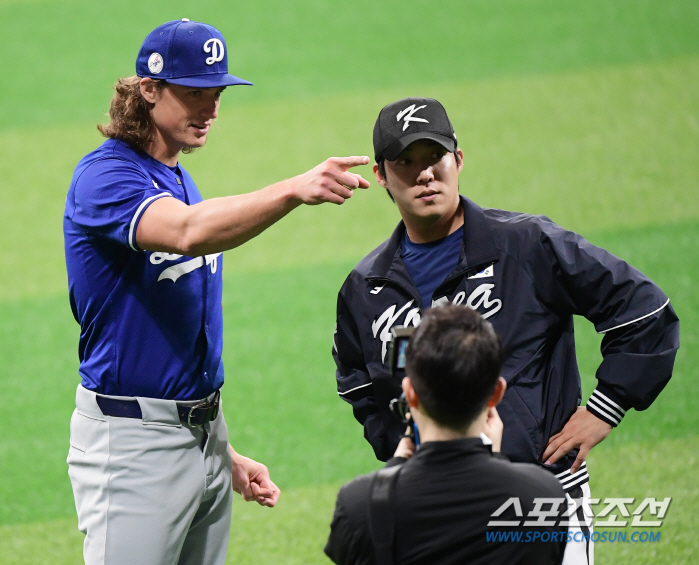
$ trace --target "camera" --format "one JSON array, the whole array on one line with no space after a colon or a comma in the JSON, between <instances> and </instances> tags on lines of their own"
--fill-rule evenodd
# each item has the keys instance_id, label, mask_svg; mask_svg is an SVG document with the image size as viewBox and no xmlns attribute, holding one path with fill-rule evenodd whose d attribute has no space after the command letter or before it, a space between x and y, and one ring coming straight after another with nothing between
<instances>
[{"instance_id":1,"label":"camera","mask_svg":"<svg viewBox=\"0 0 699 565\"><path fill-rule=\"evenodd\" d=\"M406 352L410 337L415 332L415 327L410 327L396 326L391 329L391 339L389 349L389 372L393 381L400 385L405 375Z\"/></svg>"},{"instance_id":2,"label":"camera","mask_svg":"<svg viewBox=\"0 0 699 565\"><path fill-rule=\"evenodd\" d=\"M405 376L406 352L410 338L416 328L412 327L394 326L391 330L391 339L389 349L389 373L392 380L400 386L400 384ZM399 397L392 400L389 405L392 414L409 427L406 436L412 440L417 448L419 445L419 436L417 427L412 419L407 401L404 392Z\"/></svg>"}]
</instances>

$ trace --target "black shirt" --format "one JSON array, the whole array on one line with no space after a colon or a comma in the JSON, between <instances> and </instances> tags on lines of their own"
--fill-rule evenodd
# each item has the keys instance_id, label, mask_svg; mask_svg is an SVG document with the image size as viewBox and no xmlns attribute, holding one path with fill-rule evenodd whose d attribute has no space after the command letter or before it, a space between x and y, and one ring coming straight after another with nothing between
<instances>
[{"instance_id":1,"label":"black shirt","mask_svg":"<svg viewBox=\"0 0 699 565\"><path fill-rule=\"evenodd\" d=\"M398 564L444 565L449 564L528 564L537 565L560 564L563 558L566 527L557 525L564 517L555 518L557 526L531 527L487 527L489 520L526 520L536 497L566 499L559 482L548 472L532 464L512 463L491 451L478 437L457 440L424 443L414 456L404 464L395 486L395 559ZM325 553L338 565L373 565L375 561L370 529L369 504L373 474L358 477L340 489ZM555 534L556 542L520 542L487 540L486 532L502 532L520 530L525 537L527 532ZM523 516L517 517L513 505L497 518L490 518L493 513L512 497L519 497ZM387 465L402 464L394 458ZM559 508L562 514L567 505L563 502Z\"/></svg>"}]
</instances>

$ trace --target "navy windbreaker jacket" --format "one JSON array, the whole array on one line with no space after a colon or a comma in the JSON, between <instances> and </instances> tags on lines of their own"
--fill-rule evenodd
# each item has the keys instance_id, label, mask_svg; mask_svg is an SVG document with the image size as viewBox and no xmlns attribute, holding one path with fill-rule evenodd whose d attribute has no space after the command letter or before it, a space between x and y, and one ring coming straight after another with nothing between
<instances>
[{"instance_id":1,"label":"navy windbreaker jacket","mask_svg":"<svg viewBox=\"0 0 699 565\"><path fill-rule=\"evenodd\" d=\"M509 385L498 410L504 424L502 452L513 461L538 463L550 437L560 431L582 401L580 379L575 353L573 315L585 316L604 337L600 348L604 359L597 371L597 387L587 402L587 409L615 427L628 409L645 410L669 381L679 343L679 321L664 292L641 272L573 232L567 231L545 217L481 207L461 196L464 213L464 238L458 265L433 294L431 306L448 302L474 308L492 323L502 341L505 359L502 374ZM400 383L391 381L386 364L391 327L417 325L424 305L401 257L401 240L406 226L401 222L389 239L364 258L349 275L339 293L333 351L339 395L352 405L355 417L364 427L364 434L380 460L391 458L404 429L388 410L390 400L400 395ZM588 480L585 465L573 476L569 471L577 453L576 449L551 467L567 491Z\"/></svg>"}]
</instances>

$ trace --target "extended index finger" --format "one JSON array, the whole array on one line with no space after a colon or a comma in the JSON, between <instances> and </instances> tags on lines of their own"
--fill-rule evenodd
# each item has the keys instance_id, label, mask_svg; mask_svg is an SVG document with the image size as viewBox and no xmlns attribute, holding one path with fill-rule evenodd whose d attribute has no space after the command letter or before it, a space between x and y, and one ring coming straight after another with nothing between
<instances>
[{"instance_id":1,"label":"extended index finger","mask_svg":"<svg viewBox=\"0 0 699 565\"><path fill-rule=\"evenodd\" d=\"M334 157L330 159L337 164L342 168L346 170L350 168L363 165L367 165L369 162L369 156L351 156L349 157Z\"/></svg>"}]
</instances>

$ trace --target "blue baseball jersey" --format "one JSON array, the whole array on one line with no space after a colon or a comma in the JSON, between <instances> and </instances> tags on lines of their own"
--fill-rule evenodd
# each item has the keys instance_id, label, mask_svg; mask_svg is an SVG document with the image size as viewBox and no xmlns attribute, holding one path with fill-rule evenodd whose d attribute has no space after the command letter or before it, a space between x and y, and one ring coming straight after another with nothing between
<instances>
[{"instance_id":1,"label":"blue baseball jersey","mask_svg":"<svg viewBox=\"0 0 699 565\"><path fill-rule=\"evenodd\" d=\"M447 277L456 267L459 262L463 235L463 226L445 237L435 241L426 243L415 243L410 240L406 231L403 236L401 250L403 261L421 297L423 310L430 308L434 291L444 282Z\"/></svg>"},{"instance_id":2,"label":"blue baseball jersey","mask_svg":"<svg viewBox=\"0 0 699 565\"><path fill-rule=\"evenodd\" d=\"M135 235L144 211L156 198L173 197L189 205L199 203L202 198L190 176L181 166L169 167L121 141L108 140L81 160L75 171L66 201L64 220L65 249L71 309L81 328L79 344L80 373L83 387L103 394L185 400L204 398L223 385L224 372L222 361L222 254L192 257L162 252L143 251L137 247Z\"/></svg>"}]
</instances>

